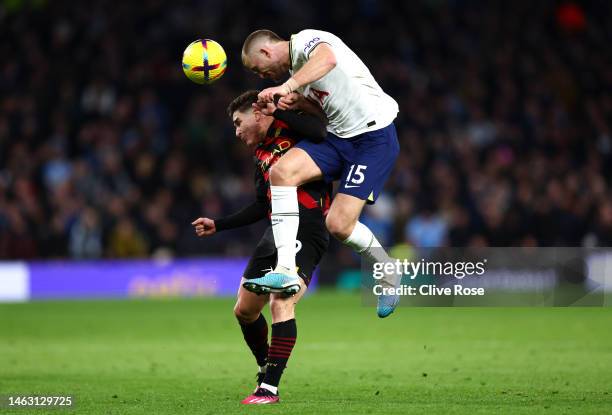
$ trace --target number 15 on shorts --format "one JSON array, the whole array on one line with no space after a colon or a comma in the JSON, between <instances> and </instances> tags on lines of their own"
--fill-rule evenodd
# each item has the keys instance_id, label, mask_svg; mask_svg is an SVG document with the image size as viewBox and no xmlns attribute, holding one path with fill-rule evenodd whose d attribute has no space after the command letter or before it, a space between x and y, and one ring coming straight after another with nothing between
<instances>
[{"instance_id":1,"label":"number 15 on shorts","mask_svg":"<svg viewBox=\"0 0 612 415\"><path fill-rule=\"evenodd\" d=\"M368 167L365 165L358 165L352 164L350 168L349 172L346 178L346 182L345 187L348 188L352 188L357 187L364 182L365 178L364 172Z\"/></svg>"}]
</instances>

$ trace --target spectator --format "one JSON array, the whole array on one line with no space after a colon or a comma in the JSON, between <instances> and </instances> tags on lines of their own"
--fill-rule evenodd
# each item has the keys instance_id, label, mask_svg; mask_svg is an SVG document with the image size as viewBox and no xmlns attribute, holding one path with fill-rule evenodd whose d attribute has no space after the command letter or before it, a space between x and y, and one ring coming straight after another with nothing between
<instances>
[{"instance_id":1,"label":"spectator","mask_svg":"<svg viewBox=\"0 0 612 415\"><path fill-rule=\"evenodd\" d=\"M99 225L98 213L92 207L87 207L81 214L79 218L73 225L70 232L70 255L76 259L90 259L101 258L103 251L102 236L102 232Z\"/></svg>"},{"instance_id":2,"label":"spectator","mask_svg":"<svg viewBox=\"0 0 612 415\"><path fill-rule=\"evenodd\" d=\"M241 230L241 239L219 235L213 242L194 239L188 223L200 214L215 216L240 206L252 198L250 154L237 143L224 110L229 101L245 89L265 85L239 68L241 42L252 29L267 27L285 36L311 26L337 33L363 57L385 90L400 103L400 112L396 122L402 150L380 205L365 214L389 246L408 239L418 246L597 245L610 246L612 155L612 55L608 39L612 38L612 2L565 3L513 1L511 14L501 2L416 1L366 2L349 11L320 0L287 6L273 12L254 3L232 0L216 6L214 16L196 0L170 4L153 0L117 3L101 0L86 2L51 1L0 3L0 51L5 58L0 63L0 258L78 257L219 254L246 255L257 241L259 228ZM197 36L214 36L228 51L229 71L215 85L203 88L190 83L181 72L179 61L182 49ZM426 203L426 210L412 208Z\"/></svg>"},{"instance_id":3,"label":"spectator","mask_svg":"<svg viewBox=\"0 0 612 415\"><path fill-rule=\"evenodd\" d=\"M109 255L112 257L123 258L138 257L142 257L146 255L148 251L145 239L136 228L132 220L126 217L119 218L119 220L112 231L111 230L109 245Z\"/></svg>"}]
</instances>

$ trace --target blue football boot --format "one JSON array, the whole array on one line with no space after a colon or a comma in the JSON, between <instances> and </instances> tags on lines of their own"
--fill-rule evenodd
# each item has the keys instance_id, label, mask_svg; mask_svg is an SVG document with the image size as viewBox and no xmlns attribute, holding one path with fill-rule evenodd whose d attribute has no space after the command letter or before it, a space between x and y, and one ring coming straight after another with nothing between
<instances>
[{"instance_id":1,"label":"blue football boot","mask_svg":"<svg viewBox=\"0 0 612 415\"><path fill-rule=\"evenodd\" d=\"M377 313L378 317L383 318L387 317L393 313L400 301L400 294L388 295L387 294L383 295L382 294L378 296L377 305ZM398 289L401 285L401 274L388 274L380 281L380 285L384 288L393 288Z\"/></svg>"},{"instance_id":2,"label":"blue football boot","mask_svg":"<svg viewBox=\"0 0 612 415\"><path fill-rule=\"evenodd\" d=\"M400 295L378 295L377 310L377 314L379 318L384 318L392 314L399 303L400 299Z\"/></svg>"},{"instance_id":3,"label":"blue football boot","mask_svg":"<svg viewBox=\"0 0 612 415\"><path fill-rule=\"evenodd\" d=\"M283 267L278 267L274 270L269 272L262 277L247 280L241 285L246 289L257 294L282 293L289 295L293 295L299 292L301 288L300 283L300 279L296 272L287 269Z\"/></svg>"}]
</instances>

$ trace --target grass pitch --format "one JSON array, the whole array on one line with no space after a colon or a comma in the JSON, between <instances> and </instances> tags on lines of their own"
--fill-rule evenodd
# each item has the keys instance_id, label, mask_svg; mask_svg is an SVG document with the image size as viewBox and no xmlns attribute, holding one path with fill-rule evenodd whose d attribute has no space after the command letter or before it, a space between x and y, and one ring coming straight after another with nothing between
<instances>
[{"instance_id":1,"label":"grass pitch","mask_svg":"<svg viewBox=\"0 0 612 415\"><path fill-rule=\"evenodd\" d=\"M360 297L323 292L306 297L298 307L298 341L280 387L281 405L243 408L238 402L253 390L256 366L232 314L233 299L52 302L0 305L0 394L74 395L74 409L0 409L0 413L174 414L271 413L311 414L344 413L375 414L442 413L446 414L537 413L599 414L612 412L612 308L476 308L400 308L388 320L377 319L374 308L361 307Z\"/></svg>"}]
</instances>

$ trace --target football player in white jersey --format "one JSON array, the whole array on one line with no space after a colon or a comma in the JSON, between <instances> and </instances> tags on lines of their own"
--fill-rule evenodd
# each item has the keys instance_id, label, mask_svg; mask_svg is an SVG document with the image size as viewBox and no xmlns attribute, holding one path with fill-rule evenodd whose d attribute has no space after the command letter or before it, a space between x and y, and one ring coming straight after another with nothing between
<instances>
[{"instance_id":1,"label":"football player in white jersey","mask_svg":"<svg viewBox=\"0 0 612 415\"><path fill-rule=\"evenodd\" d=\"M291 77L281 85L263 90L259 95L260 106L278 99L279 107L285 109L299 109L313 112L323 110L328 120L328 137L321 143L303 142L290 150L270 171L272 213L271 217L278 258L275 270L258 279L249 280L244 286L248 290L261 293L278 292L295 285L297 275L295 262L297 229L299 224L297 186L307 182L323 178L327 181L340 180L340 185L326 218L326 227L335 237L352 248L370 262L386 262L390 259L372 232L358 220L365 203L374 203L390 173L399 152L399 145L393 121L398 114L398 104L384 92L360 58L337 36L321 30L304 30L284 40L270 30L258 30L249 35L243 44L242 59L244 66L261 77L279 81L289 73ZM378 299L378 316L385 317L393 312L399 301L397 295L380 295ZM385 276L380 282L381 286L391 288L399 286L401 276L393 274Z\"/></svg>"}]
</instances>

